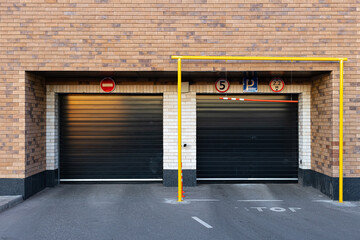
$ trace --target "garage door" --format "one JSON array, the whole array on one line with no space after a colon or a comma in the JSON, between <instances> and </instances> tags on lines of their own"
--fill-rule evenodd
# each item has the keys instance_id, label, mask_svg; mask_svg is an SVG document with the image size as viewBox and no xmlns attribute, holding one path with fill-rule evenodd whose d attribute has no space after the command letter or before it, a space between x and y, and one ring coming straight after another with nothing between
<instances>
[{"instance_id":1,"label":"garage door","mask_svg":"<svg viewBox=\"0 0 360 240\"><path fill-rule=\"evenodd\" d=\"M219 100L219 96L203 95L197 95L197 176L199 180L218 180L229 179L249 180L250 178L256 180L296 180L298 176L298 114L297 103L242 102L238 101L229 101ZM241 98L270 99L276 100L295 99L298 96L275 95L263 96L265 95L249 96L242 95ZM238 95L229 97L240 97Z\"/></svg>"},{"instance_id":2,"label":"garage door","mask_svg":"<svg viewBox=\"0 0 360 240\"><path fill-rule=\"evenodd\" d=\"M163 166L162 101L162 96L141 96L133 95L129 96L119 95L60 95L60 180L79 179L93 179L97 180L106 179L161 179Z\"/></svg>"}]
</instances>

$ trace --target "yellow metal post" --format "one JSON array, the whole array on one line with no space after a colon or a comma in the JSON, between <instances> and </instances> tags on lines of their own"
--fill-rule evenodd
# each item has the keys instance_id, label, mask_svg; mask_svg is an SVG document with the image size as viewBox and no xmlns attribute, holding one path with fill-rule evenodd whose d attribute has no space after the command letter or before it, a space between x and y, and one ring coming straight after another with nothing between
<instances>
[{"instance_id":1,"label":"yellow metal post","mask_svg":"<svg viewBox=\"0 0 360 240\"><path fill-rule=\"evenodd\" d=\"M183 200L182 197L183 182L182 181L182 156L181 152L182 148L181 123L181 60L179 57L178 62L178 109L178 202L180 202Z\"/></svg>"},{"instance_id":2,"label":"yellow metal post","mask_svg":"<svg viewBox=\"0 0 360 240\"><path fill-rule=\"evenodd\" d=\"M339 107L339 202L342 203L343 201L343 68L344 68L343 64L343 60L340 60L340 84L339 89L340 87Z\"/></svg>"}]
</instances>

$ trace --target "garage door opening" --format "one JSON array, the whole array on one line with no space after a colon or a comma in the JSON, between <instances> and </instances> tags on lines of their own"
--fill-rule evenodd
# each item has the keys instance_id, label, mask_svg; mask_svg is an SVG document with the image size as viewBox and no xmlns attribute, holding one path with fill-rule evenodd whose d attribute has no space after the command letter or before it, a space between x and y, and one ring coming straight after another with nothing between
<instances>
[{"instance_id":1,"label":"garage door opening","mask_svg":"<svg viewBox=\"0 0 360 240\"><path fill-rule=\"evenodd\" d=\"M197 95L197 180L204 181L298 181L298 158L299 154L298 139L298 103L260 102L247 102L219 100L219 95ZM299 96L295 94L283 95L228 95L227 97L273 100L297 100Z\"/></svg>"},{"instance_id":2,"label":"garage door opening","mask_svg":"<svg viewBox=\"0 0 360 240\"><path fill-rule=\"evenodd\" d=\"M163 166L163 110L162 95L138 95L102 94L68 94L59 96L60 110L60 181L64 182L75 181L148 181L162 180Z\"/></svg>"}]
</instances>

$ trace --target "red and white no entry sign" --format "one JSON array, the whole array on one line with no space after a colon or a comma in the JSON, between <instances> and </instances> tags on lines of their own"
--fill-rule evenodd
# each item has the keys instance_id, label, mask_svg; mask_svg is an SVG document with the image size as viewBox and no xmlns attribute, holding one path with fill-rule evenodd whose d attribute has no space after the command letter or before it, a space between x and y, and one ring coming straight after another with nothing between
<instances>
[{"instance_id":1,"label":"red and white no entry sign","mask_svg":"<svg viewBox=\"0 0 360 240\"><path fill-rule=\"evenodd\" d=\"M115 88L115 81L111 78L109 77L105 77L107 78L102 79L100 85L101 89L105 92L112 92Z\"/></svg>"}]
</instances>

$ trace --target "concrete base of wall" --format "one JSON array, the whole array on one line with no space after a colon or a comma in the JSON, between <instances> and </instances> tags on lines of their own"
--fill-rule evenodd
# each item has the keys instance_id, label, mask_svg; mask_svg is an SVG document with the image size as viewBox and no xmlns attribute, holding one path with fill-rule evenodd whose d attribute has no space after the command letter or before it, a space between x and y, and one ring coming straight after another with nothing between
<instances>
[{"instance_id":1,"label":"concrete base of wall","mask_svg":"<svg viewBox=\"0 0 360 240\"><path fill-rule=\"evenodd\" d=\"M36 193L42 190L46 187L52 187L58 184L58 170L47 170L23 179L24 178L4 179L0 179L0 195L22 195L25 200L30 197Z\"/></svg>"},{"instance_id":2,"label":"concrete base of wall","mask_svg":"<svg viewBox=\"0 0 360 240\"><path fill-rule=\"evenodd\" d=\"M299 169L299 184L302 184L304 186L311 186L317 189L334 200L339 200L339 183L338 178L334 178L312 170L304 169ZM360 200L360 178L344 178L343 193L343 197L344 201L356 201Z\"/></svg>"},{"instance_id":3,"label":"concrete base of wall","mask_svg":"<svg viewBox=\"0 0 360 240\"><path fill-rule=\"evenodd\" d=\"M0 181L0 196L7 196L20 195L24 196L24 179L16 178L1 178Z\"/></svg>"},{"instance_id":4,"label":"concrete base of wall","mask_svg":"<svg viewBox=\"0 0 360 240\"><path fill-rule=\"evenodd\" d=\"M163 182L164 186L169 187L174 187L178 186L178 171L176 170L165 170L164 168L163 173ZM183 186L186 187L191 187L196 186L196 170L184 170L182 171L183 175Z\"/></svg>"},{"instance_id":5,"label":"concrete base of wall","mask_svg":"<svg viewBox=\"0 0 360 240\"><path fill-rule=\"evenodd\" d=\"M46 183L46 187L53 187L59 184L59 176L58 172L59 173L58 169L54 169L56 170L46 170L45 174L46 180L45 179Z\"/></svg>"},{"instance_id":6,"label":"concrete base of wall","mask_svg":"<svg viewBox=\"0 0 360 240\"><path fill-rule=\"evenodd\" d=\"M47 171L44 171L28 177L24 179L24 184L25 182L24 189L25 187L24 192L25 194L23 195L25 199L26 199L38 192L42 190L46 187L46 176L45 172Z\"/></svg>"}]
</instances>

